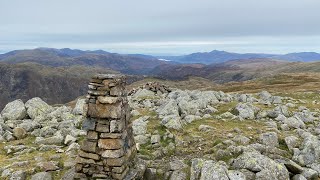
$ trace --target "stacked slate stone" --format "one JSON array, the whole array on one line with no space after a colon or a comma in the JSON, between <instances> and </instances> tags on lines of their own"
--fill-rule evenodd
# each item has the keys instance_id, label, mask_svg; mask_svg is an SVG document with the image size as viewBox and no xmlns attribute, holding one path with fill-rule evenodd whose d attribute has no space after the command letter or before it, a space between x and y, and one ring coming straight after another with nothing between
<instances>
[{"instance_id":1,"label":"stacked slate stone","mask_svg":"<svg viewBox=\"0 0 320 180\"><path fill-rule=\"evenodd\" d=\"M157 82L149 82L137 88L132 89L128 94L130 96L134 94L138 91L142 89L150 90L151 91L157 94L161 94L170 93L172 91L169 87L164 85Z\"/></svg>"},{"instance_id":2,"label":"stacked slate stone","mask_svg":"<svg viewBox=\"0 0 320 180\"><path fill-rule=\"evenodd\" d=\"M127 175L133 165L136 152L132 131L132 126L130 122L130 112L125 91L125 77L120 75L106 74L101 74L94 76L89 84L89 89L87 99L87 110L86 119L83 125L83 129L87 130L87 136L81 145L81 149L77 158L76 171L76 179L128 179Z\"/></svg>"}]
</instances>

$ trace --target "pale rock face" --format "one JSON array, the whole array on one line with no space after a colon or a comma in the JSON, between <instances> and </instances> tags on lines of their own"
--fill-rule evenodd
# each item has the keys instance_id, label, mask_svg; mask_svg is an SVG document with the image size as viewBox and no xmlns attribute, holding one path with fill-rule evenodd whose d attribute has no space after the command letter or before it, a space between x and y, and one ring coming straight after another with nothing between
<instances>
[{"instance_id":1,"label":"pale rock face","mask_svg":"<svg viewBox=\"0 0 320 180\"><path fill-rule=\"evenodd\" d=\"M247 102L254 103L252 102L257 102L258 100L251 95L247 94L239 94L237 98L239 102L243 102L243 103Z\"/></svg>"},{"instance_id":2,"label":"pale rock face","mask_svg":"<svg viewBox=\"0 0 320 180\"><path fill-rule=\"evenodd\" d=\"M185 122L190 123L196 120L201 119L201 117L200 116L192 115L187 115L184 119L184 121L187 121Z\"/></svg>"},{"instance_id":3,"label":"pale rock face","mask_svg":"<svg viewBox=\"0 0 320 180\"><path fill-rule=\"evenodd\" d=\"M204 162L202 167L200 180L210 180L214 179L225 180L229 180L228 175L227 176L228 171L227 167L223 164L218 163L220 162L215 162L211 160Z\"/></svg>"},{"instance_id":4,"label":"pale rock face","mask_svg":"<svg viewBox=\"0 0 320 180\"><path fill-rule=\"evenodd\" d=\"M278 147L279 145L279 143L277 133L273 132L266 132L268 133L264 133L260 135L259 139L261 143L267 146L274 147Z\"/></svg>"},{"instance_id":5,"label":"pale rock face","mask_svg":"<svg viewBox=\"0 0 320 180\"><path fill-rule=\"evenodd\" d=\"M155 93L149 90L145 89L139 89L133 96L133 98L138 99L142 98L151 97L155 96Z\"/></svg>"},{"instance_id":6,"label":"pale rock face","mask_svg":"<svg viewBox=\"0 0 320 180\"><path fill-rule=\"evenodd\" d=\"M133 134L136 135L142 135L146 134L148 121L149 117L150 116L145 116L141 117L133 121L132 126L133 130Z\"/></svg>"},{"instance_id":7,"label":"pale rock face","mask_svg":"<svg viewBox=\"0 0 320 180\"><path fill-rule=\"evenodd\" d=\"M295 116L303 121L303 122L308 123L312 122L317 119L315 118L317 117L314 117L312 113L308 110L303 110L300 112L295 113Z\"/></svg>"},{"instance_id":8,"label":"pale rock face","mask_svg":"<svg viewBox=\"0 0 320 180\"><path fill-rule=\"evenodd\" d=\"M287 146L289 150L293 150L291 149L296 148L299 142L298 141L299 139L297 137L293 136L287 136L289 137L285 137L285 139L284 139Z\"/></svg>"},{"instance_id":9,"label":"pale rock face","mask_svg":"<svg viewBox=\"0 0 320 180\"><path fill-rule=\"evenodd\" d=\"M207 105L207 108L203 110L203 112L209 114L214 113L218 111L217 109L212 107L213 106Z\"/></svg>"},{"instance_id":10,"label":"pale rock face","mask_svg":"<svg viewBox=\"0 0 320 180\"><path fill-rule=\"evenodd\" d=\"M64 144L67 145L68 145L72 143L76 142L77 139L74 137L70 135L68 135L65 137Z\"/></svg>"},{"instance_id":11,"label":"pale rock face","mask_svg":"<svg viewBox=\"0 0 320 180\"><path fill-rule=\"evenodd\" d=\"M54 109L45 102L38 97L28 100L25 104L26 108L27 108L27 112L29 116L31 119L35 119L38 116L44 115L51 112Z\"/></svg>"},{"instance_id":12,"label":"pale rock face","mask_svg":"<svg viewBox=\"0 0 320 180\"><path fill-rule=\"evenodd\" d=\"M303 168L303 170L301 174L303 176L307 179L318 179L318 175L317 171L314 170L309 168Z\"/></svg>"},{"instance_id":13,"label":"pale rock face","mask_svg":"<svg viewBox=\"0 0 320 180\"><path fill-rule=\"evenodd\" d=\"M151 143L154 144L160 143L161 138L160 135L152 135L151 138Z\"/></svg>"},{"instance_id":14,"label":"pale rock face","mask_svg":"<svg viewBox=\"0 0 320 180\"><path fill-rule=\"evenodd\" d=\"M250 140L250 139L242 135L237 135L233 138L233 142L234 141L240 144L240 145L244 145L249 144Z\"/></svg>"},{"instance_id":15,"label":"pale rock face","mask_svg":"<svg viewBox=\"0 0 320 180\"><path fill-rule=\"evenodd\" d=\"M31 179L32 180L52 180L52 176L50 172L42 172L38 173L32 176Z\"/></svg>"},{"instance_id":16,"label":"pale rock face","mask_svg":"<svg viewBox=\"0 0 320 180\"><path fill-rule=\"evenodd\" d=\"M169 115L171 116L167 116L162 119L161 124L170 129L175 129L177 130L182 129L182 125L181 118L179 116L173 115Z\"/></svg>"},{"instance_id":17,"label":"pale rock face","mask_svg":"<svg viewBox=\"0 0 320 180\"><path fill-rule=\"evenodd\" d=\"M190 176L190 180L198 180L200 178L201 170L203 166L204 161L205 160L201 159L195 158L197 159L192 159L191 161Z\"/></svg>"},{"instance_id":18,"label":"pale rock face","mask_svg":"<svg viewBox=\"0 0 320 180\"><path fill-rule=\"evenodd\" d=\"M238 97L238 101L241 102L247 102L247 95L246 94L242 94Z\"/></svg>"},{"instance_id":19,"label":"pale rock face","mask_svg":"<svg viewBox=\"0 0 320 180\"><path fill-rule=\"evenodd\" d=\"M140 114L140 112L136 110L132 110L131 113L132 116L139 116Z\"/></svg>"},{"instance_id":20,"label":"pale rock face","mask_svg":"<svg viewBox=\"0 0 320 180\"><path fill-rule=\"evenodd\" d=\"M238 104L237 104L233 111L236 116L237 114L240 118L245 119L253 119L251 120L255 119L255 108L252 104L244 103L240 103Z\"/></svg>"},{"instance_id":21,"label":"pale rock face","mask_svg":"<svg viewBox=\"0 0 320 180\"><path fill-rule=\"evenodd\" d=\"M173 100L169 100L158 108L157 111L160 117L168 116L169 115L174 115L179 116L179 109L177 103Z\"/></svg>"},{"instance_id":22,"label":"pale rock face","mask_svg":"<svg viewBox=\"0 0 320 180\"><path fill-rule=\"evenodd\" d=\"M135 142L142 145L148 143L150 139L150 138L144 135L136 135L138 136L134 136L134 138Z\"/></svg>"},{"instance_id":23,"label":"pale rock face","mask_svg":"<svg viewBox=\"0 0 320 180\"><path fill-rule=\"evenodd\" d=\"M171 175L169 180L186 180L187 179L187 175L185 171L181 170L176 170L178 171L173 171Z\"/></svg>"},{"instance_id":24,"label":"pale rock face","mask_svg":"<svg viewBox=\"0 0 320 180\"><path fill-rule=\"evenodd\" d=\"M22 180L26 179L27 175L25 174L27 173L21 170L19 171L17 171L13 173L12 174L10 178L10 180Z\"/></svg>"},{"instance_id":25,"label":"pale rock face","mask_svg":"<svg viewBox=\"0 0 320 180\"><path fill-rule=\"evenodd\" d=\"M307 180L304 176L300 174L297 174L293 176L292 179L293 180Z\"/></svg>"},{"instance_id":26,"label":"pale rock face","mask_svg":"<svg viewBox=\"0 0 320 180\"><path fill-rule=\"evenodd\" d=\"M9 103L8 103L2 111L1 114L3 119L6 120L21 120L25 118L27 114L27 112L24 104L21 99L13 101Z\"/></svg>"},{"instance_id":27,"label":"pale rock face","mask_svg":"<svg viewBox=\"0 0 320 180\"><path fill-rule=\"evenodd\" d=\"M294 153L293 160L297 161L300 165L304 166L313 164L314 163L319 163L320 155L320 142L317 136L312 135L308 133L304 133L304 137L305 136L301 146L300 147L301 150L300 150L299 154Z\"/></svg>"},{"instance_id":28,"label":"pale rock face","mask_svg":"<svg viewBox=\"0 0 320 180\"><path fill-rule=\"evenodd\" d=\"M286 124L291 128L299 129L300 128L304 129L305 128L305 124L304 123L299 117L294 116L289 118L288 118L284 120L285 125Z\"/></svg>"},{"instance_id":29,"label":"pale rock face","mask_svg":"<svg viewBox=\"0 0 320 180\"><path fill-rule=\"evenodd\" d=\"M60 135L56 135L54 136L46 138L38 137L37 137L35 141L36 144L40 144L53 145L61 145L63 143L64 139L64 137Z\"/></svg>"},{"instance_id":30,"label":"pale rock face","mask_svg":"<svg viewBox=\"0 0 320 180\"><path fill-rule=\"evenodd\" d=\"M27 132L31 132L35 129L41 128L41 125L39 123L35 122L34 121L29 119L30 120L22 120L24 121L20 124L16 126L19 127L20 127L27 131Z\"/></svg>"},{"instance_id":31,"label":"pale rock face","mask_svg":"<svg viewBox=\"0 0 320 180\"><path fill-rule=\"evenodd\" d=\"M85 108L87 107L85 101L85 99L78 99L75 107L72 112L74 113L72 114L79 115L83 115L84 113L85 112L86 112Z\"/></svg>"},{"instance_id":32,"label":"pale rock face","mask_svg":"<svg viewBox=\"0 0 320 180\"><path fill-rule=\"evenodd\" d=\"M262 100L267 101L271 101L269 100L273 97L272 96L269 92L265 91L263 91L259 93L259 96Z\"/></svg>"},{"instance_id":33,"label":"pale rock face","mask_svg":"<svg viewBox=\"0 0 320 180\"><path fill-rule=\"evenodd\" d=\"M281 104L282 102L282 98L279 96L273 96L273 103L276 104Z\"/></svg>"},{"instance_id":34,"label":"pale rock face","mask_svg":"<svg viewBox=\"0 0 320 180\"><path fill-rule=\"evenodd\" d=\"M220 117L224 119L235 119L238 117L229 112L226 112L220 115Z\"/></svg>"},{"instance_id":35,"label":"pale rock face","mask_svg":"<svg viewBox=\"0 0 320 180\"><path fill-rule=\"evenodd\" d=\"M229 178L229 180L246 180L246 177L242 172L233 170L229 170L227 173Z\"/></svg>"},{"instance_id":36,"label":"pale rock face","mask_svg":"<svg viewBox=\"0 0 320 180\"><path fill-rule=\"evenodd\" d=\"M276 162L268 157L261 154L257 151L251 148L244 149L244 152L233 161L232 167L236 169L247 169L254 172L260 172L260 174L257 173L256 176L262 178L264 174L275 179L289 179L289 173L285 166L282 164Z\"/></svg>"}]
</instances>

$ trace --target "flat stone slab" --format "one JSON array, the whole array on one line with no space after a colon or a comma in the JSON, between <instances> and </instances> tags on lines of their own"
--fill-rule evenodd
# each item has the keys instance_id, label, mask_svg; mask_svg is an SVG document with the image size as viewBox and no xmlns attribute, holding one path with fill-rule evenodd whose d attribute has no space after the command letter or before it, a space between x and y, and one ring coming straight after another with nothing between
<instances>
[{"instance_id":1,"label":"flat stone slab","mask_svg":"<svg viewBox=\"0 0 320 180\"><path fill-rule=\"evenodd\" d=\"M100 79L114 79L123 78L126 76L119 74L97 74L93 76L93 78Z\"/></svg>"}]
</instances>

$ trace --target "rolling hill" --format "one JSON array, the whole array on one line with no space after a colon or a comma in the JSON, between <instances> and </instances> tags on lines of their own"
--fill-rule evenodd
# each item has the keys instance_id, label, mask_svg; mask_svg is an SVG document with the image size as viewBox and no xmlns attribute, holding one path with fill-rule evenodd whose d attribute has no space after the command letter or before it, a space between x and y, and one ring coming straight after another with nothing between
<instances>
[{"instance_id":1,"label":"rolling hill","mask_svg":"<svg viewBox=\"0 0 320 180\"><path fill-rule=\"evenodd\" d=\"M254 53L244 53L246 54L235 53L223 51L214 50L210 52L203 52L193 53L188 55L178 56L160 56L157 58L161 58L181 63L194 63L211 64L222 63L230 60L249 59L260 59L264 58L273 59L277 59L291 61L295 61L308 62L320 60L320 54L313 52L306 52L292 53L281 55L272 54Z\"/></svg>"},{"instance_id":2,"label":"rolling hill","mask_svg":"<svg viewBox=\"0 0 320 180\"><path fill-rule=\"evenodd\" d=\"M113 53L109 53L101 50L93 51L86 51L66 49L40 48L29 50L20 50L12 51L8 53L0 55L0 62L14 64L26 62L33 62L44 65L54 67L63 67L79 65L96 67L109 68L123 73L132 74L148 74L150 70L151 70L157 66L164 64L167 64L167 62L158 60L158 59L151 56L131 55L125 55Z\"/></svg>"}]
</instances>

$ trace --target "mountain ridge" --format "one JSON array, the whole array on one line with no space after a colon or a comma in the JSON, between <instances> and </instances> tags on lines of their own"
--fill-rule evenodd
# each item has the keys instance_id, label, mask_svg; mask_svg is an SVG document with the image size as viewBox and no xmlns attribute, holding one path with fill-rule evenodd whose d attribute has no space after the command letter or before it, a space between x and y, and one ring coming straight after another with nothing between
<instances>
[{"instance_id":1,"label":"mountain ridge","mask_svg":"<svg viewBox=\"0 0 320 180\"><path fill-rule=\"evenodd\" d=\"M224 51L214 50L213 51L207 52L200 52L179 56L158 56L156 57L175 61L181 63L200 63L207 64L220 63L225 62L230 60L245 59L251 59L264 58L275 59L291 61L300 61L307 62L316 61L320 60L320 54L315 52L300 52L284 54L283 55L277 54L254 53L236 53Z\"/></svg>"}]
</instances>

